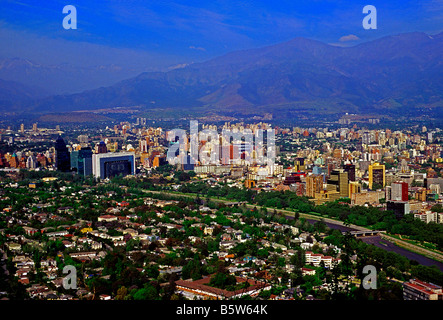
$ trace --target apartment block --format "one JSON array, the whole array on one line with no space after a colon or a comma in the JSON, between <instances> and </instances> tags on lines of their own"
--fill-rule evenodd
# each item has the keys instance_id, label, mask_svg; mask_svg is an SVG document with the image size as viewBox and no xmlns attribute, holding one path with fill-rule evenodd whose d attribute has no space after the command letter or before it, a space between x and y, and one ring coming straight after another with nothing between
<instances>
[{"instance_id":1,"label":"apartment block","mask_svg":"<svg viewBox=\"0 0 443 320\"><path fill-rule=\"evenodd\" d=\"M443 295L441 286L436 285L415 279L412 279L408 282L403 283L403 296L404 300L443 300Z\"/></svg>"}]
</instances>

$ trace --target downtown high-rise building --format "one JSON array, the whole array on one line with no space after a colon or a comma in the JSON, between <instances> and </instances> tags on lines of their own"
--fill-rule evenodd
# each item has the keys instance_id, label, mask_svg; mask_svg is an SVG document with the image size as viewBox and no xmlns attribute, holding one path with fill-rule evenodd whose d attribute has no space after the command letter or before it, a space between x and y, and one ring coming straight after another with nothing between
<instances>
[{"instance_id":1,"label":"downtown high-rise building","mask_svg":"<svg viewBox=\"0 0 443 320\"><path fill-rule=\"evenodd\" d=\"M70 154L65 142L61 136L59 136L56 141L55 144L55 159L56 169L59 171L65 172L69 172L71 167L70 160Z\"/></svg>"},{"instance_id":2,"label":"downtown high-rise building","mask_svg":"<svg viewBox=\"0 0 443 320\"><path fill-rule=\"evenodd\" d=\"M105 153L107 153L108 152L106 143L104 141L100 141L100 142L96 147L96 153L100 154Z\"/></svg>"},{"instance_id":3,"label":"downtown high-rise building","mask_svg":"<svg viewBox=\"0 0 443 320\"><path fill-rule=\"evenodd\" d=\"M396 182L392 182L392 184L386 188L386 200L397 201L408 201L408 182L398 181Z\"/></svg>"},{"instance_id":4,"label":"downtown high-rise building","mask_svg":"<svg viewBox=\"0 0 443 320\"><path fill-rule=\"evenodd\" d=\"M118 153L101 153L92 155L92 173L94 177L102 179L110 178L119 175L123 176L135 174L135 154L132 152L122 152Z\"/></svg>"},{"instance_id":5,"label":"downtown high-rise building","mask_svg":"<svg viewBox=\"0 0 443 320\"><path fill-rule=\"evenodd\" d=\"M356 181L355 165L353 164L345 164L344 167L344 172L345 170L348 174L348 177L349 181Z\"/></svg>"},{"instance_id":6,"label":"downtown high-rise building","mask_svg":"<svg viewBox=\"0 0 443 320\"><path fill-rule=\"evenodd\" d=\"M348 172L347 172L343 169L335 169L331 171L331 173L330 177L327 181L327 185L335 185L336 187L336 191L340 192L340 197L349 197L349 183Z\"/></svg>"},{"instance_id":7,"label":"downtown high-rise building","mask_svg":"<svg viewBox=\"0 0 443 320\"><path fill-rule=\"evenodd\" d=\"M323 175L322 175L312 174L314 175L310 175L306 176L306 196L314 198L315 197L315 193L319 193L324 190L323 189Z\"/></svg>"},{"instance_id":8,"label":"downtown high-rise building","mask_svg":"<svg viewBox=\"0 0 443 320\"><path fill-rule=\"evenodd\" d=\"M85 176L93 175L92 174L92 155L93 153L91 148L89 147L83 147L79 150L76 150L72 151L70 155L71 159L70 158L71 164L71 168L76 170L78 174Z\"/></svg>"},{"instance_id":9,"label":"downtown high-rise building","mask_svg":"<svg viewBox=\"0 0 443 320\"><path fill-rule=\"evenodd\" d=\"M370 165L369 166L368 170L369 174L369 187L372 191L374 184L383 188L385 185L385 165L382 165L378 163L375 163Z\"/></svg>"}]
</instances>

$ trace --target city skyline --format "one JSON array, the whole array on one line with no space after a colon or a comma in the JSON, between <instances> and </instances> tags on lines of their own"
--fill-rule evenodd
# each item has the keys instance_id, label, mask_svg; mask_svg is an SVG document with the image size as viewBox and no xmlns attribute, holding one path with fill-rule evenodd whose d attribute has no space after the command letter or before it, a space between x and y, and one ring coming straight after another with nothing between
<instances>
[{"instance_id":1,"label":"city skyline","mask_svg":"<svg viewBox=\"0 0 443 320\"><path fill-rule=\"evenodd\" d=\"M0 9L0 301L54 300L109 301L104 309L111 312L114 300L121 311L132 311L134 301L169 318L188 315L216 318L227 315L276 317L304 306L302 300L346 302L324 310L353 315L346 304L371 301L443 300L443 0L413 1L278 0L196 1L60 1L3 0ZM410 305L390 308L397 316Z\"/></svg>"}]
</instances>

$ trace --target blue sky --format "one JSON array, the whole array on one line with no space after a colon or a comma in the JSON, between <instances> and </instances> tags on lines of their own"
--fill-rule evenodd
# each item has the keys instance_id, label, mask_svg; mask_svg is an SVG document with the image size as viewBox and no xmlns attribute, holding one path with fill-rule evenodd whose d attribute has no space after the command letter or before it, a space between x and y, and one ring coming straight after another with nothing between
<instances>
[{"instance_id":1,"label":"blue sky","mask_svg":"<svg viewBox=\"0 0 443 320\"><path fill-rule=\"evenodd\" d=\"M115 0L91 1L52 0L48 1L0 0L0 57L18 57L30 59L43 63L100 64L112 64L138 66L142 69L154 69L182 63L198 62L236 50L260 47L289 40L296 37L305 37L336 45L351 45L393 34L417 31L433 34L443 32L443 0L413 1L382 1L298 0L284 1L280 0L268 1L253 0L221 1L215 0L197 1ZM377 8L377 30L366 30L362 27L363 7L370 4ZM61 11L65 5L74 5L77 10L77 30L65 30L62 26L64 15Z\"/></svg>"}]
</instances>

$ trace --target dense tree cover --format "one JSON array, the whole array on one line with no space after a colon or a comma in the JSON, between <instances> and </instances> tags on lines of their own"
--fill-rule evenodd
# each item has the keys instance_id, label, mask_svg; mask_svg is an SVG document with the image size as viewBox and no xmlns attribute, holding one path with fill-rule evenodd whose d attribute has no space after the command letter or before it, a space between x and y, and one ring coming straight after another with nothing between
<instances>
[{"instance_id":1,"label":"dense tree cover","mask_svg":"<svg viewBox=\"0 0 443 320\"><path fill-rule=\"evenodd\" d=\"M73 219L45 222L44 227L57 227L61 224L74 223L74 217L93 220L108 208L115 207L115 201L127 200L142 223L157 221L169 223L172 218L180 219L186 216L196 218L183 221L183 230L160 228L160 235L166 239L165 243L171 253L159 255L157 251L158 243L154 242L144 246L132 239L128 241L126 246L109 252L103 260L83 263L72 259L66 251L62 242L44 239L46 254L55 258L60 268L69 263L81 271L79 278L97 297L103 293L116 295L117 300L176 299L173 288L175 274L167 275L159 273L159 265L182 266L182 279L197 279L216 273L211 279L214 286L232 289L239 288L226 273L224 260L220 261L215 254L211 259L211 254L219 249L224 225L243 231L242 237L248 240L235 246L229 253L234 253L236 258L257 257L272 263L275 268L273 272L275 284L279 279L286 284L290 278L293 285L301 284L304 291L326 299L332 298L332 294L313 289L324 281L336 285L341 277L350 275L350 257L358 252L358 276L361 276L361 268L365 263L377 266L380 288L371 293L352 289L335 294L334 298L349 298L356 299L366 297L377 299L397 298L402 295L398 285L388 281L388 277L403 280L415 277L438 284L443 284L442 274L437 268L421 266L401 256L345 236L336 230L328 230L323 220L311 225L304 219L287 220L277 209L289 208L302 212L332 217L355 224L386 230L391 233L408 234L412 239L441 243L442 225L424 223L409 216L399 222L391 212L369 207L350 206L341 200L314 207L307 197L298 197L292 192L257 192L249 189L235 188L220 184L208 188L207 183L185 183L180 191L201 194L197 199L175 197L181 202L166 207L147 206L137 199L150 195L141 192L141 187L152 190L159 190L149 179L128 179L116 177L105 184L96 187L89 193L80 196L80 205L61 197L81 189L77 182L69 184L72 189L63 193L60 188L65 182L50 185L51 192L25 188L11 189L10 198L0 204L3 208L12 204L16 206L27 205L33 196L43 197L51 206L44 208L35 208L35 212L54 212L61 206L73 206ZM315 238L320 241L318 233L326 233L325 243L332 244L345 249L344 263L332 272L327 273L320 267L315 276L302 276L299 270L289 273L284 270L284 266L289 263L299 268L305 266L304 250L290 243L291 235L289 229L275 230L268 226L258 226L259 219L266 223L273 221L286 225L295 225L302 230L316 233ZM288 260L276 254L282 250L262 246L259 241L265 239L295 249L295 254ZM253 209L243 206L226 206L220 203L211 202L207 195L252 203L258 206ZM216 221L220 226L215 228L211 238L204 239L203 229L191 226L201 220L206 225ZM188 245L190 235L203 238L192 245L194 252L187 247L172 250L172 247L184 243ZM19 226L8 227L3 221L1 226L8 234L23 234L23 228ZM203 203L210 208L217 209L215 217L199 211L198 205ZM117 223L94 223L94 228L101 224L111 230L118 227ZM175 198L165 194L155 194L155 198L164 200ZM35 259L37 265L42 256L36 252ZM157 217L156 212L168 213L161 218ZM96 198L112 191L112 195L101 198ZM141 249L142 253L129 253L136 249ZM95 272L95 268L103 268L101 273ZM56 254L65 252L63 259ZM231 213L239 213L237 217L232 218ZM257 267L248 261L247 266ZM326 254L335 256L334 251ZM21 289L16 287L17 296ZM34 250L25 246L24 250ZM318 246L311 250L317 252ZM201 263L206 258L207 263Z\"/></svg>"},{"instance_id":2,"label":"dense tree cover","mask_svg":"<svg viewBox=\"0 0 443 320\"><path fill-rule=\"evenodd\" d=\"M395 278L401 281L406 281L413 277L418 277L423 280L422 273L428 282L441 283L443 273L434 267L430 267L420 266L420 270L414 261L410 261L404 257L392 252L389 252L371 245L366 244L348 234L343 235L335 230L327 230L328 236L325 240L327 242L332 242L338 245L342 248L343 252L340 257L343 260L331 270L326 270L321 267L310 267L317 270L315 276L306 276L301 279L301 287L305 292L305 294L313 294L320 299L331 300L402 300L403 291L401 283L389 279ZM361 282L367 274L363 272L363 267L367 265L373 265L377 271L377 278L376 289L366 290L361 286L357 287L352 280L353 275ZM322 283L326 283L330 285L330 291L313 288Z\"/></svg>"},{"instance_id":3,"label":"dense tree cover","mask_svg":"<svg viewBox=\"0 0 443 320\"><path fill-rule=\"evenodd\" d=\"M400 255L365 243L350 237L346 238L340 231L326 228L325 224L321 221L313 225L300 218L296 224L302 229L311 232L327 232L326 237L322 240L327 244L331 244L343 248L348 241L349 255L358 254L360 277L363 264L371 264L377 267L380 287L374 291L349 290L334 297L334 298L359 299L401 299L402 293L401 285L388 280L388 277L405 281L412 277L415 277L438 284L443 284L442 279L443 273L434 267L419 266L416 261L411 261ZM413 219L409 220L412 216L408 216L404 221L397 221L392 213L385 211L381 211L376 208L355 207L355 212L348 205L343 205L338 203L329 203L323 208L332 208L332 211L340 212L340 208L346 210L341 219L353 219L353 215L358 216L358 212L368 213L367 220L372 221L381 220L387 227L392 228L397 225L409 225L414 226L409 232L424 232L421 221ZM247 241L238 245L231 250L237 257L252 255L269 258L269 248L260 248L252 241ZM265 207L258 210L243 210L242 216L246 218L250 217L261 218L267 221L283 219L287 223L294 223L295 220L288 220L268 212ZM306 284L303 288L308 292L315 292L310 289L319 282L309 278L303 279L301 275L281 273L284 276L293 278L291 283ZM298 267L304 266L304 251L299 248L291 258L290 263ZM351 269L345 270L340 266L336 271L336 280L332 275L321 277L331 282L338 281L339 276L347 273ZM326 299L333 298L328 293L315 291L316 295ZM336 256L334 252L328 252L328 255ZM433 232L438 236L442 232ZM234 207L234 211L242 207Z\"/></svg>"},{"instance_id":4,"label":"dense tree cover","mask_svg":"<svg viewBox=\"0 0 443 320\"><path fill-rule=\"evenodd\" d=\"M245 241L247 242L238 243L234 248L230 250L230 253L234 253L236 257L237 256L239 257L248 256L256 256L258 255L258 251L259 249L257 243L252 241Z\"/></svg>"},{"instance_id":5,"label":"dense tree cover","mask_svg":"<svg viewBox=\"0 0 443 320\"><path fill-rule=\"evenodd\" d=\"M313 293L317 296L326 299L402 299L402 291L401 284L388 280L394 278L404 281L415 277L438 284L443 284L443 273L435 267L420 266L416 261L411 261L400 255L365 243L352 237L347 237L337 230L327 229L324 223L320 221L314 225L307 223L304 219L300 219L297 224L300 228L314 232L327 232L327 236L323 240L326 244L330 244L347 249L343 264L339 265L334 271L326 274L319 273L314 277L302 277L299 273L288 274L277 269L276 272L287 278L291 278L293 284L301 284L306 293ZM313 206L308 199L297 197L292 193L286 192L261 192L260 197L256 195L250 200L253 204L258 198L261 204L266 204L266 200L278 198L281 204L291 198L302 204L308 204L301 210L296 204L292 208L307 212L315 212L323 216L328 216L359 225L371 226L375 229L383 229L393 233L408 233L412 238L437 241L442 233L438 224L426 224L407 215L404 220L397 220L392 212L379 210L378 208L357 206L351 207L341 201L330 202L320 206ZM352 275L351 258L355 253L357 257L357 276L361 279L363 278L362 269L364 265L371 264L378 269L378 286L376 290L366 290L358 289L350 284L345 290L336 289L334 294L319 290L312 289L319 284L320 279L338 286L339 280ZM271 258L268 249L258 249L251 240L238 245L231 250L237 257L252 255ZM263 208L243 211L242 217L259 217L269 221L270 217L278 221L279 216ZM301 248L296 250L296 254L292 256L289 262L298 267L304 266L304 252ZM335 252L328 252L328 254L335 256ZM283 222L288 220L282 218Z\"/></svg>"},{"instance_id":6,"label":"dense tree cover","mask_svg":"<svg viewBox=\"0 0 443 320\"><path fill-rule=\"evenodd\" d=\"M254 199L254 203L261 206L270 207L279 209L283 209L287 208L299 210L297 211L305 213L311 212L314 206L308 199L307 197L303 197L297 196L294 192L288 191L281 192L279 191L271 191L267 192L261 192L256 195Z\"/></svg>"},{"instance_id":7,"label":"dense tree cover","mask_svg":"<svg viewBox=\"0 0 443 320\"><path fill-rule=\"evenodd\" d=\"M398 220L392 211L383 211L376 207L356 206L349 206L348 201L339 200L315 206L307 197L301 197L290 191L286 191L282 192L278 191L258 192L254 190L243 188L231 187L227 185L219 185L208 187L207 183L201 182L195 183L188 183L181 186L179 190L185 193L192 193L203 194L210 197L220 197L240 201L244 201L264 207L280 209L292 209L297 212L306 213L315 213L332 218L338 219L348 223L371 228L375 230L385 230L389 233L408 236L413 240L430 242L436 244L439 250L443 250L443 225L435 223L426 223L417 219L414 219L413 215L406 215L403 220ZM442 205L436 205L432 209L438 212L443 212Z\"/></svg>"},{"instance_id":8,"label":"dense tree cover","mask_svg":"<svg viewBox=\"0 0 443 320\"><path fill-rule=\"evenodd\" d=\"M0 291L8 292L8 298L11 300L23 301L24 300L29 299L29 295L26 290L26 286L18 282L18 277L14 276L16 268L10 259L7 261L5 261L6 265L5 269L2 262L0 264ZM0 251L0 257L3 257L3 253Z\"/></svg>"},{"instance_id":9,"label":"dense tree cover","mask_svg":"<svg viewBox=\"0 0 443 320\"><path fill-rule=\"evenodd\" d=\"M405 281L412 277L416 277L439 285L443 285L443 273L435 266L431 266L431 267L420 265L414 260L410 260L403 256L366 243L360 240L343 234L336 230L329 230L328 235L324 240L324 242L336 245L340 247L348 248L348 254L357 254L360 267L359 266L360 277L361 275L361 270L364 265L374 265L379 270L384 270L386 276L395 278L399 280Z\"/></svg>"},{"instance_id":10,"label":"dense tree cover","mask_svg":"<svg viewBox=\"0 0 443 320\"><path fill-rule=\"evenodd\" d=\"M182 270L182 275L183 279L188 279L197 280L202 278L203 268L198 257L196 257L185 265Z\"/></svg>"},{"instance_id":11,"label":"dense tree cover","mask_svg":"<svg viewBox=\"0 0 443 320\"><path fill-rule=\"evenodd\" d=\"M165 278L158 272L158 265L154 263L153 256L146 258L150 263L140 272L140 268L143 264L143 260L136 257L132 260L127 257L122 249L115 249L107 254L101 262L94 262L103 267L101 276L88 272L89 276L85 281L86 286L94 295L94 299L98 299L100 294L108 294L113 293L117 300L148 300L171 299L174 293L175 287L174 279L176 280L175 275L171 275L169 278ZM165 286L160 286L159 280L170 282ZM82 268L73 262L77 269Z\"/></svg>"},{"instance_id":12,"label":"dense tree cover","mask_svg":"<svg viewBox=\"0 0 443 320\"><path fill-rule=\"evenodd\" d=\"M139 289L136 291L134 290L133 296L134 300L157 300L158 298L158 293L156 289L156 288L151 285L146 285L146 287L144 288Z\"/></svg>"},{"instance_id":13,"label":"dense tree cover","mask_svg":"<svg viewBox=\"0 0 443 320\"><path fill-rule=\"evenodd\" d=\"M321 206L317 206L314 210L320 214L346 221L352 224L373 228L375 230L385 230L389 233L405 235L414 240L430 242L436 244L439 250L443 250L443 225L434 222L426 223L418 219L415 219L413 215L406 215L402 220L397 220L393 212L389 211L382 211L374 207L369 207L355 206L351 207L335 202L330 202Z\"/></svg>"},{"instance_id":14,"label":"dense tree cover","mask_svg":"<svg viewBox=\"0 0 443 320\"><path fill-rule=\"evenodd\" d=\"M175 168L174 166L169 164L167 164L154 168L151 172L151 173L156 174L169 174L173 173Z\"/></svg>"},{"instance_id":15,"label":"dense tree cover","mask_svg":"<svg viewBox=\"0 0 443 320\"><path fill-rule=\"evenodd\" d=\"M208 187L207 183L201 182L197 182L191 183L184 184L180 186L179 191L185 193L190 193L203 194L209 197L220 197L225 198L230 200L243 201L250 201L256 193L256 192L250 189L243 188L231 187L227 185L216 185Z\"/></svg>"},{"instance_id":16,"label":"dense tree cover","mask_svg":"<svg viewBox=\"0 0 443 320\"><path fill-rule=\"evenodd\" d=\"M236 289L236 286L237 282L235 276L228 274L219 272L212 276L208 284L210 286L221 289L225 289L229 291L232 291Z\"/></svg>"},{"instance_id":17,"label":"dense tree cover","mask_svg":"<svg viewBox=\"0 0 443 320\"><path fill-rule=\"evenodd\" d=\"M425 281L437 284L441 286L443 285L443 273L437 268L439 267L433 266L429 267L421 265L414 265L411 269L411 276L417 278L421 279Z\"/></svg>"},{"instance_id":18,"label":"dense tree cover","mask_svg":"<svg viewBox=\"0 0 443 320\"><path fill-rule=\"evenodd\" d=\"M300 270L298 269L290 273L285 272L277 266L276 275L280 277L282 282L286 282L290 279L293 286L299 286L300 291L294 292L294 296L297 300L302 292L304 296L311 294L320 299L329 300L369 300L373 299L382 300L402 300L402 290L401 283L389 281L388 277L394 277L401 280L408 280L411 276L411 267L407 263L408 260L394 253L386 254L383 250L372 246L368 246L349 235L344 235L334 230L327 230L328 235L332 237L336 237L337 243L343 248L343 253L341 256L342 262L330 270L324 268L322 263L317 267L305 265L304 256L304 251L300 249L290 259L290 263L300 268L304 266L316 270L316 275L302 276ZM358 288L352 281L352 276L356 276L361 281L365 275L362 272L362 267L370 263L375 266L377 270L377 288L374 290L364 290L362 287ZM278 291L272 290L263 292L259 295L264 298L268 298L272 294L278 294L285 289ZM319 286L325 284L329 285L330 290L319 289ZM436 277L431 278L435 281ZM356 256L357 260L353 262ZM358 256L354 255L358 252ZM277 284L274 288L278 288Z\"/></svg>"}]
</instances>

